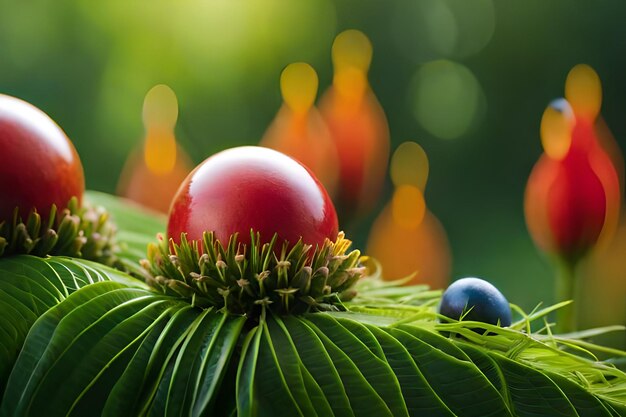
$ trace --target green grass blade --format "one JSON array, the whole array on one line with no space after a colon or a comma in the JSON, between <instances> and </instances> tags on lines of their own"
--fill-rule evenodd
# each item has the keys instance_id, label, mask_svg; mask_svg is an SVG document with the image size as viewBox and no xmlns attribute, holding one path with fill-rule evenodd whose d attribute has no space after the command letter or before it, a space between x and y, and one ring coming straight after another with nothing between
<instances>
[{"instance_id":1,"label":"green grass blade","mask_svg":"<svg viewBox=\"0 0 626 417\"><path fill-rule=\"evenodd\" d=\"M506 358L494 352L491 356L502 370L506 382L512 399L514 412L521 417L554 416L552 417L568 416L573 417L578 415L573 406L554 382L544 374L536 371L515 361Z\"/></svg>"},{"instance_id":2,"label":"green grass blade","mask_svg":"<svg viewBox=\"0 0 626 417\"><path fill-rule=\"evenodd\" d=\"M552 382L556 384L563 393L568 399L580 417L610 417L611 413L600 399L592 395L580 385L575 383L572 381L557 374L546 372L546 376L549 377Z\"/></svg>"}]
</instances>

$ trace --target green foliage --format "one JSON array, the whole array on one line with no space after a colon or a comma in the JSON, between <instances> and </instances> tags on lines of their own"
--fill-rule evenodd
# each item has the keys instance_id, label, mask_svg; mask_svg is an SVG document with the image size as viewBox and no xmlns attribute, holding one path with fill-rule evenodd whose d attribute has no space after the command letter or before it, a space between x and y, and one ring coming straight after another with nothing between
<instances>
[{"instance_id":1,"label":"green foliage","mask_svg":"<svg viewBox=\"0 0 626 417\"><path fill-rule=\"evenodd\" d=\"M269 243L261 244L259 234L251 231L251 243L247 246L239 244L237 235L232 236L226 246L216 239L212 232L205 232L202 241L188 241L184 232L179 243L161 238L159 244L148 244L148 260L141 262L145 269L146 280L155 290L167 294L188 298L193 305L204 307L215 307L236 314L245 314L248 318L255 317L266 308L281 314L298 314L315 311L337 311L343 309L341 301L352 299L354 295L353 286L363 275L365 267L359 266L360 251L356 250L348 252L351 242L340 232L335 243L327 239L321 247L312 247L299 240L291 249L285 241L281 248L276 246L277 233Z\"/></svg>"},{"instance_id":2,"label":"green foliage","mask_svg":"<svg viewBox=\"0 0 626 417\"><path fill-rule=\"evenodd\" d=\"M593 351L624 357L626 352L601 348L581 339L598 332L564 336L551 335L547 316L556 306L522 315L509 329L476 322L441 322L435 310L441 293L421 286L404 287L369 276L357 284L358 296L344 305L346 310L281 316L264 307L258 317L252 318L213 308L201 309L176 295L157 293L129 275L88 261L58 257L40 258L25 255L0 259L0 386L5 391L0 403L0 417L27 416L175 416L511 416L626 416L626 374L607 362L597 360ZM476 327L488 330L483 334L475 331Z\"/></svg>"},{"instance_id":3,"label":"green foliage","mask_svg":"<svg viewBox=\"0 0 626 417\"><path fill-rule=\"evenodd\" d=\"M78 201L75 197L70 200L67 208L59 212L54 204L48 213L41 214L33 210L28 213L20 213L19 209L15 209L12 221L0 221L0 256L7 256L17 254L31 254L36 256L57 255L76 257L93 260L110 266L116 262L115 227L110 223L107 211L100 207L93 206L87 203L80 207Z\"/></svg>"},{"instance_id":4,"label":"green foliage","mask_svg":"<svg viewBox=\"0 0 626 417\"><path fill-rule=\"evenodd\" d=\"M30 328L41 315L57 305L78 289L93 283L105 281L118 281L130 287L146 287L143 283L117 271L88 261L60 257L42 258L26 255L0 258L0 326L0 393L2 392L9 374Z\"/></svg>"},{"instance_id":5,"label":"green foliage","mask_svg":"<svg viewBox=\"0 0 626 417\"><path fill-rule=\"evenodd\" d=\"M117 256L126 268L136 272L138 268L138 261L146 257L146 249L149 243L154 242L157 234L165 230L166 218L158 213L149 213L144 209L128 201L103 193L88 190L85 194L86 201L91 205L105 207L117 229L116 234L116 239L118 243Z\"/></svg>"}]
</instances>

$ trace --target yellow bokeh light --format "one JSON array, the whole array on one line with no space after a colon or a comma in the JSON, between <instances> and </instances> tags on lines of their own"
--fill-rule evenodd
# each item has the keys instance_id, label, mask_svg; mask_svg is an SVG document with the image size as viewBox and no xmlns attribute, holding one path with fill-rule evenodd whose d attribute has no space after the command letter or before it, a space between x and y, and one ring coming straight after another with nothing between
<instances>
[{"instance_id":1,"label":"yellow bokeh light","mask_svg":"<svg viewBox=\"0 0 626 417\"><path fill-rule=\"evenodd\" d=\"M557 100L547 107L542 116L540 131L542 145L546 154L552 159L559 160L565 157L571 145L571 138L573 119L572 110L566 100Z\"/></svg>"},{"instance_id":2,"label":"yellow bokeh light","mask_svg":"<svg viewBox=\"0 0 626 417\"><path fill-rule=\"evenodd\" d=\"M420 145L414 142L407 141L403 143L397 148L392 157L391 162L390 173L391 179L395 187L403 185L411 185L417 188L424 194L429 172L429 162L425 151Z\"/></svg>"},{"instance_id":3,"label":"yellow bokeh light","mask_svg":"<svg viewBox=\"0 0 626 417\"><path fill-rule=\"evenodd\" d=\"M172 131L158 130L149 130L144 143L144 158L146 165L151 172L158 175L164 175L172 171L176 163L176 159L177 153L175 136Z\"/></svg>"},{"instance_id":4,"label":"yellow bokeh light","mask_svg":"<svg viewBox=\"0 0 626 417\"><path fill-rule=\"evenodd\" d=\"M371 257L361 260L368 272L385 280L408 279L410 284L425 284L433 288L439 288L446 287L449 282L451 265L451 253L445 230L439 221L431 212L427 210L421 223L418 227L410 230L400 226L393 220L390 206L386 206L373 223L367 243L366 251Z\"/></svg>"},{"instance_id":5,"label":"yellow bokeh light","mask_svg":"<svg viewBox=\"0 0 626 417\"><path fill-rule=\"evenodd\" d=\"M286 104L295 112L300 113L304 113L310 109L314 102L317 94L318 86L318 79L317 74L313 68L308 64L303 62L289 64L282 72L280 82L282 96Z\"/></svg>"},{"instance_id":6,"label":"yellow bokeh light","mask_svg":"<svg viewBox=\"0 0 626 417\"><path fill-rule=\"evenodd\" d=\"M357 30L346 30L336 37L332 47L332 56L335 72L338 72L348 67L354 68L366 73L372 60L372 44L365 34Z\"/></svg>"},{"instance_id":7,"label":"yellow bokeh light","mask_svg":"<svg viewBox=\"0 0 626 417\"><path fill-rule=\"evenodd\" d=\"M165 85L161 84L152 88L145 96L143 110L143 118L146 131L146 136L144 146L144 161L149 170L155 174L160 175L164 175L172 171L176 163L176 141L174 133L174 129L178 115L178 102L175 94L172 89Z\"/></svg>"},{"instance_id":8,"label":"yellow bokeh light","mask_svg":"<svg viewBox=\"0 0 626 417\"><path fill-rule=\"evenodd\" d=\"M602 90L600 78L593 68L585 64L580 64L571 69L566 79L565 90L565 97L572 107L577 117L583 117L591 121L595 120L600 111L602 99Z\"/></svg>"},{"instance_id":9,"label":"yellow bokeh light","mask_svg":"<svg viewBox=\"0 0 626 417\"><path fill-rule=\"evenodd\" d=\"M412 185L401 185L395 189L392 199L392 217L394 222L405 229L415 229L420 225L424 217L426 210L426 206L423 194L420 189Z\"/></svg>"},{"instance_id":10,"label":"yellow bokeh light","mask_svg":"<svg viewBox=\"0 0 626 417\"><path fill-rule=\"evenodd\" d=\"M143 118L144 124L147 128L151 126L161 126L165 128L173 129L176 123L178 115L178 103L176 95L171 88L163 84L159 84L150 89L146 95L144 100L143 111Z\"/></svg>"},{"instance_id":11,"label":"yellow bokeh light","mask_svg":"<svg viewBox=\"0 0 626 417\"><path fill-rule=\"evenodd\" d=\"M365 73L358 69L349 67L335 72L333 80L333 84L339 94L349 100L358 100L362 98L368 86L367 78Z\"/></svg>"}]
</instances>

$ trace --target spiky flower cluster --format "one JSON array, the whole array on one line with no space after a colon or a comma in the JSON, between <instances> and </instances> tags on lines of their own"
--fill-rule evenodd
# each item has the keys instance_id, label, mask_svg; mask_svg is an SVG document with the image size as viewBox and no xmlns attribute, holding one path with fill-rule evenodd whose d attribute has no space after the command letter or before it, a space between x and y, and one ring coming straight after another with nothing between
<instances>
[{"instance_id":1,"label":"spiky flower cluster","mask_svg":"<svg viewBox=\"0 0 626 417\"><path fill-rule=\"evenodd\" d=\"M114 242L115 227L109 220L108 213L100 207L92 207L88 206L80 207L76 198L72 198L67 208L59 212L56 206L52 205L49 214L43 218L36 210L31 210L25 221L16 207L12 222L4 221L0 222L0 256L6 256L16 254L29 254L42 257L48 255L58 255L83 258L112 266L116 260L115 252L117 247Z\"/></svg>"},{"instance_id":2,"label":"spiky flower cluster","mask_svg":"<svg viewBox=\"0 0 626 417\"><path fill-rule=\"evenodd\" d=\"M365 268L359 265L360 252L356 250L346 253L351 244L341 231L335 243L328 240L320 247L315 248L300 241L290 248L286 242L277 249L277 234L269 243L259 244L259 235L251 231L251 244L246 246L237 242L237 235L232 235L226 248L209 232L205 232L202 241L188 241L185 234L181 235L181 243L177 244L160 236L160 243L148 246L148 258L141 263L147 272L146 281L158 291L187 298L196 306L220 308L235 314L245 314L254 318L267 308L279 314L298 314L315 311L344 310L342 302L353 298L357 293L351 288L364 274Z\"/></svg>"}]
</instances>

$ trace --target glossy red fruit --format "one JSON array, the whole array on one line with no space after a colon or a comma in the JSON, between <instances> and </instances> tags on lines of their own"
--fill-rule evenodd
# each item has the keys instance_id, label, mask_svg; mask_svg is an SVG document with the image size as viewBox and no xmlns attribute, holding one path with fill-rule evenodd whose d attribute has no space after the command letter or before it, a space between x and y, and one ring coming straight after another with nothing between
<instances>
[{"instance_id":1,"label":"glossy red fruit","mask_svg":"<svg viewBox=\"0 0 626 417\"><path fill-rule=\"evenodd\" d=\"M81 201L84 190L84 180L83 169L77 152L61 128L42 111L28 103L16 98L0 94L0 221L12 219L15 207L19 207L23 219L33 207L45 217L54 203L59 208L65 208L72 197L77 197Z\"/></svg>"},{"instance_id":2,"label":"glossy red fruit","mask_svg":"<svg viewBox=\"0 0 626 417\"><path fill-rule=\"evenodd\" d=\"M239 241L246 244L250 243L250 229L260 233L261 242L267 242L278 232L278 248L285 240L294 245L300 238L307 244L322 245L326 238L336 241L338 230L338 223L336 211L326 191L310 170L293 159L279 152L266 148L249 146L229 149L216 154L204 161L189 175L178 190L171 207L168 226L168 236L179 242L181 232L187 232L189 240L200 240L204 231L213 231L218 240L226 245L232 234L239 233Z\"/></svg>"}]
</instances>

